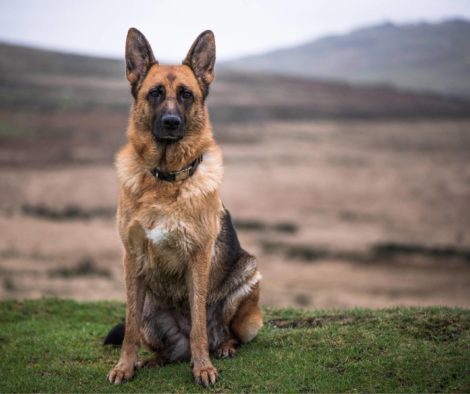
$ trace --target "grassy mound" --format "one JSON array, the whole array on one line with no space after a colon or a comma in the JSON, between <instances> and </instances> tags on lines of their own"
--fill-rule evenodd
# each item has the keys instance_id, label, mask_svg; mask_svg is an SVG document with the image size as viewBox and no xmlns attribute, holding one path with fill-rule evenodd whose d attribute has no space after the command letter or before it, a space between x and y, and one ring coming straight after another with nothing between
<instances>
[{"instance_id":1,"label":"grassy mound","mask_svg":"<svg viewBox=\"0 0 470 394\"><path fill-rule=\"evenodd\" d=\"M266 324L254 342L239 349L238 356L230 360L213 360L221 374L221 379L208 391L225 392L342 392L346 391L379 392L470 392L470 311L446 308L398 308L386 310L320 311L314 312L268 309L264 312ZM193 384L189 366L185 363L138 371L133 381L119 386L110 385L106 380L106 374L118 359L119 349L102 347L101 343L108 330L124 316L124 304L113 302L81 303L67 300L43 299L35 301L8 301L0 303L0 392L192 392L205 390Z\"/></svg>"}]
</instances>

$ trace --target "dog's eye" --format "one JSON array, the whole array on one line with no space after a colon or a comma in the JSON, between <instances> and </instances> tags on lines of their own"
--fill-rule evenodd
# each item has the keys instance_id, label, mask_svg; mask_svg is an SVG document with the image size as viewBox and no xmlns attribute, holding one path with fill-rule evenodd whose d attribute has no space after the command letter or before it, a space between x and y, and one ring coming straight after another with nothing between
<instances>
[{"instance_id":1,"label":"dog's eye","mask_svg":"<svg viewBox=\"0 0 470 394\"><path fill-rule=\"evenodd\" d=\"M161 98L164 94L164 88L161 86L158 87L153 89L149 92L149 95L154 98Z\"/></svg>"},{"instance_id":2,"label":"dog's eye","mask_svg":"<svg viewBox=\"0 0 470 394\"><path fill-rule=\"evenodd\" d=\"M193 96L192 92L186 89L182 89L180 93L181 97L186 100L189 99L191 99Z\"/></svg>"}]
</instances>

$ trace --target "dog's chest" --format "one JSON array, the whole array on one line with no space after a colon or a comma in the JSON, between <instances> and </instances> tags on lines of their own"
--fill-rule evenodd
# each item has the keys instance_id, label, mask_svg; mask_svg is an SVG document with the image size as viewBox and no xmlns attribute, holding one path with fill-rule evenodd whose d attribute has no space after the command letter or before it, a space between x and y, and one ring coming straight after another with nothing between
<instances>
[{"instance_id":1,"label":"dog's chest","mask_svg":"<svg viewBox=\"0 0 470 394\"><path fill-rule=\"evenodd\" d=\"M148 243L147 252L144 258L144 267L143 271L147 285L152 292L163 302L173 305L181 304L186 302L188 293L186 282L186 273L188 265L189 257L194 246L193 225L187 221L181 219L175 216L170 218L160 217L152 223L149 227L145 229L145 233Z\"/></svg>"},{"instance_id":2,"label":"dog's chest","mask_svg":"<svg viewBox=\"0 0 470 394\"><path fill-rule=\"evenodd\" d=\"M195 224L184 218L178 217L176 214L171 216L159 216L145 228L145 233L148 240L151 244L159 249L159 250L178 247L184 250L194 241Z\"/></svg>"},{"instance_id":3,"label":"dog's chest","mask_svg":"<svg viewBox=\"0 0 470 394\"><path fill-rule=\"evenodd\" d=\"M172 231L172 229L168 227L165 223L160 223L151 228L146 230L146 235L149 241L155 246L159 246L164 243L165 240L167 240Z\"/></svg>"},{"instance_id":4,"label":"dog's chest","mask_svg":"<svg viewBox=\"0 0 470 394\"><path fill-rule=\"evenodd\" d=\"M185 270L187 265L187 260L195 244L195 225L189 221L183 219L175 215L170 217L160 216L155 221L145 228L145 234L148 241L149 251L147 258L146 267L149 270L166 271L170 273L179 273Z\"/></svg>"}]
</instances>

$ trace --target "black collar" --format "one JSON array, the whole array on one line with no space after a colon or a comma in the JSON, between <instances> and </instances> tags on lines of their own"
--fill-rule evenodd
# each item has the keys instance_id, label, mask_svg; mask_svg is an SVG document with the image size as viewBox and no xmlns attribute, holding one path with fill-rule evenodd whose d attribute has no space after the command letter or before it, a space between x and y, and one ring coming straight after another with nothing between
<instances>
[{"instance_id":1,"label":"black collar","mask_svg":"<svg viewBox=\"0 0 470 394\"><path fill-rule=\"evenodd\" d=\"M154 177L161 180L171 182L182 180L184 180L192 176L203 159L202 155L197 158L188 166L179 171L167 172L162 171L157 168L152 169L151 172Z\"/></svg>"}]
</instances>

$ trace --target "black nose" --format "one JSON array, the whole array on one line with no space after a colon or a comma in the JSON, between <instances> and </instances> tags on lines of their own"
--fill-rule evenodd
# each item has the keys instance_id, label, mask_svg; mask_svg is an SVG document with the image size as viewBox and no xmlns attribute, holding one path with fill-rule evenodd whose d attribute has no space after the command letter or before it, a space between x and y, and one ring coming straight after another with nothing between
<instances>
[{"instance_id":1,"label":"black nose","mask_svg":"<svg viewBox=\"0 0 470 394\"><path fill-rule=\"evenodd\" d=\"M164 115L162 118L162 122L164 127L169 130L173 130L177 129L180 126L181 122L181 118L176 115L172 115L168 114L170 115Z\"/></svg>"}]
</instances>

